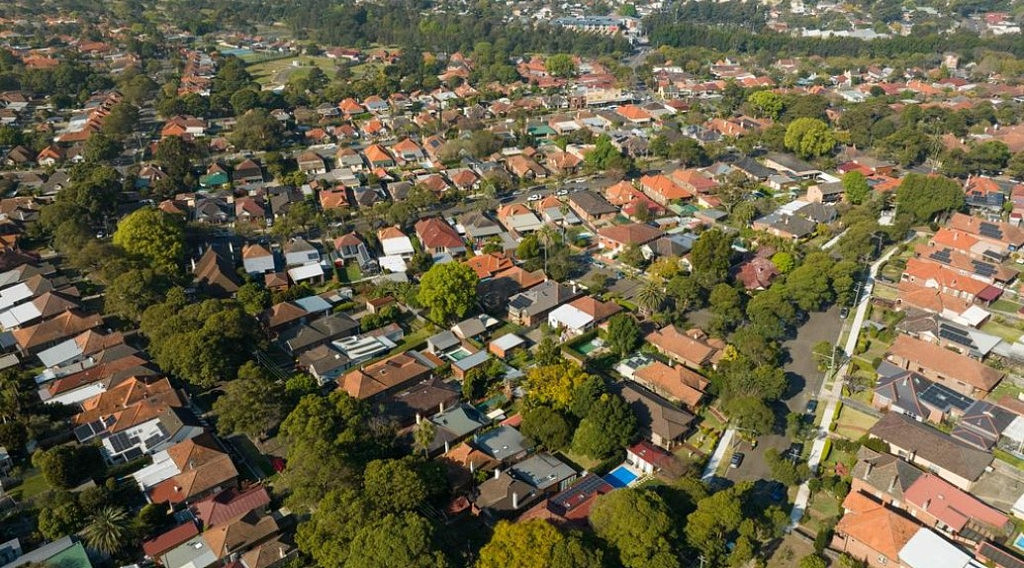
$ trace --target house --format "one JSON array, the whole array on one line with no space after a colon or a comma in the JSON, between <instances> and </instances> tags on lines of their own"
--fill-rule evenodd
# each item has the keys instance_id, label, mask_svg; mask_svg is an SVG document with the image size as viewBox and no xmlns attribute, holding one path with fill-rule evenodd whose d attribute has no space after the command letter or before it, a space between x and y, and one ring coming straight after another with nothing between
<instances>
[{"instance_id":1,"label":"house","mask_svg":"<svg viewBox=\"0 0 1024 568\"><path fill-rule=\"evenodd\" d=\"M330 382L335 380L352 365L352 361L336 347L332 345L320 345L301 353L297 358L298 367L307 371L317 380L319 386L323 386Z\"/></svg>"},{"instance_id":2,"label":"house","mask_svg":"<svg viewBox=\"0 0 1024 568\"><path fill-rule=\"evenodd\" d=\"M582 529L589 526L588 518L593 505L598 498L614 490L613 486L600 476L583 472L578 481L563 491L534 506L518 518L520 522L533 519L543 519L559 525L568 525Z\"/></svg>"},{"instance_id":3,"label":"house","mask_svg":"<svg viewBox=\"0 0 1024 568\"><path fill-rule=\"evenodd\" d=\"M687 188L679 185L671 178L664 175L659 174L657 175L645 175L639 181L640 187L645 194L661 206L665 206L674 201L678 201L688 199L693 197L694 193Z\"/></svg>"},{"instance_id":4,"label":"house","mask_svg":"<svg viewBox=\"0 0 1024 568\"><path fill-rule=\"evenodd\" d=\"M371 168L390 168L396 165L395 160L385 148L377 144L373 144L363 150L363 155Z\"/></svg>"},{"instance_id":5,"label":"house","mask_svg":"<svg viewBox=\"0 0 1024 568\"><path fill-rule=\"evenodd\" d=\"M811 186L807 189L806 199L813 203L836 203L842 200L845 194L845 189L842 182L830 182L828 183L818 183Z\"/></svg>"},{"instance_id":6,"label":"house","mask_svg":"<svg viewBox=\"0 0 1024 568\"><path fill-rule=\"evenodd\" d=\"M211 245L206 250L200 259L193 267L194 283L208 294L218 297L231 297L239 289L240 285L233 263L219 254Z\"/></svg>"},{"instance_id":7,"label":"house","mask_svg":"<svg viewBox=\"0 0 1024 568\"><path fill-rule=\"evenodd\" d=\"M452 326L451 330L459 338L465 340L474 339L484 334L488 328L498 324L498 320L485 315L481 315L468 318Z\"/></svg>"},{"instance_id":8,"label":"house","mask_svg":"<svg viewBox=\"0 0 1024 568\"><path fill-rule=\"evenodd\" d=\"M409 258L416 252L409 237L404 234L398 226L394 226L385 228L379 231L377 235L385 256L397 256L403 258Z\"/></svg>"},{"instance_id":9,"label":"house","mask_svg":"<svg viewBox=\"0 0 1024 568\"><path fill-rule=\"evenodd\" d=\"M870 437L880 439L889 444L891 452L918 466L933 472L963 490L968 491L989 466L993 459L990 453L975 448L956 440L944 433L904 415L896 413L888 413L868 431Z\"/></svg>"},{"instance_id":10,"label":"house","mask_svg":"<svg viewBox=\"0 0 1024 568\"><path fill-rule=\"evenodd\" d=\"M672 367L658 361L634 370L631 379L656 393L668 399L682 404L692 411L699 407L703 399L709 381L699 374L681 365Z\"/></svg>"},{"instance_id":11,"label":"house","mask_svg":"<svg viewBox=\"0 0 1024 568\"><path fill-rule=\"evenodd\" d=\"M933 474L925 473L917 478L904 493L904 500L898 505L906 510L917 520L928 527L935 528L946 533L956 540L965 541L974 544L986 540L1000 541L1008 538L1013 529L1009 517Z\"/></svg>"},{"instance_id":12,"label":"house","mask_svg":"<svg viewBox=\"0 0 1024 568\"><path fill-rule=\"evenodd\" d=\"M271 501L270 496L266 488L262 486L255 486L242 490L232 487L193 503L190 508L191 512L198 521L204 531L233 521L254 511L262 514L266 514Z\"/></svg>"},{"instance_id":13,"label":"house","mask_svg":"<svg viewBox=\"0 0 1024 568\"><path fill-rule=\"evenodd\" d=\"M450 350L461 345L461 342L452 330L444 330L426 339L427 346L426 350L435 355L441 356Z\"/></svg>"},{"instance_id":14,"label":"house","mask_svg":"<svg viewBox=\"0 0 1024 568\"><path fill-rule=\"evenodd\" d=\"M566 490L578 476L576 470L547 453L540 453L513 466L505 472L496 471L495 476L481 484L473 501L474 509L495 517L506 516L531 505L546 495Z\"/></svg>"},{"instance_id":15,"label":"house","mask_svg":"<svg viewBox=\"0 0 1024 568\"><path fill-rule=\"evenodd\" d=\"M802 179L808 179L814 177L822 172L814 166L789 154L775 153L769 153L765 158L765 165L770 169Z\"/></svg>"},{"instance_id":16,"label":"house","mask_svg":"<svg viewBox=\"0 0 1024 568\"><path fill-rule=\"evenodd\" d=\"M514 203L501 206L497 209L496 215L498 219L506 229L514 234L521 235L539 230L544 224L531 209L524 204L520 203Z\"/></svg>"},{"instance_id":17,"label":"house","mask_svg":"<svg viewBox=\"0 0 1024 568\"><path fill-rule=\"evenodd\" d=\"M496 222L488 217L482 211L472 211L462 214L458 219L458 223L464 230L467 237L475 248L482 248L486 241L504 232L501 226Z\"/></svg>"},{"instance_id":18,"label":"house","mask_svg":"<svg viewBox=\"0 0 1024 568\"><path fill-rule=\"evenodd\" d=\"M963 413L963 415L952 431L951 436L956 439L982 450L991 451L996 445L1015 421L1019 424L1021 420L1017 414L984 400L976 400ZM1015 440L1014 443L1024 442L1024 440ZM1020 438L1019 434L1014 437Z\"/></svg>"},{"instance_id":19,"label":"house","mask_svg":"<svg viewBox=\"0 0 1024 568\"><path fill-rule=\"evenodd\" d=\"M152 503L191 503L230 487L235 487L239 474L229 456L211 434L204 434L175 445L154 455L152 464L134 472L132 476Z\"/></svg>"},{"instance_id":20,"label":"house","mask_svg":"<svg viewBox=\"0 0 1024 568\"><path fill-rule=\"evenodd\" d=\"M901 334L890 348L886 356L887 360L897 366L918 373L931 380L944 385L957 392L970 397L984 397L1003 379L1003 373L976 360L932 343Z\"/></svg>"},{"instance_id":21,"label":"house","mask_svg":"<svg viewBox=\"0 0 1024 568\"><path fill-rule=\"evenodd\" d=\"M273 538L280 531L275 516L259 514L253 511L230 522L219 525L197 536L169 551L159 560L165 568L207 568L220 562L224 563L231 558L240 556L253 562L253 557L248 553L262 546L275 546L273 553L281 559L287 557L291 547Z\"/></svg>"},{"instance_id":22,"label":"house","mask_svg":"<svg viewBox=\"0 0 1024 568\"><path fill-rule=\"evenodd\" d=\"M535 161L531 158L523 154L518 154L509 157L506 161L505 165L510 174L521 180L528 180L543 179L547 177L547 171Z\"/></svg>"},{"instance_id":23,"label":"house","mask_svg":"<svg viewBox=\"0 0 1024 568\"><path fill-rule=\"evenodd\" d=\"M474 406L464 403L444 407L428 420L437 427L435 437L428 448L428 454L438 450L444 449L444 453L448 453L451 448L474 433L490 425L491 421Z\"/></svg>"},{"instance_id":24,"label":"house","mask_svg":"<svg viewBox=\"0 0 1024 568\"><path fill-rule=\"evenodd\" d=\"M961 213L953 213L947 225L951 229L964 232L973 236L980 241L997 250L1009 252L1017 252L1024 244L1024 228L1003 222L993 222Z\"/></svg>"},{"instance_id":25,"label":"house","mask_svg":"<svg viewBox=\"0 0 1024 568\"><path fill-rule=\"evenodd\" d=\"M661 237L664 233L659 229L643 223L632 223L623 225L615 225L602 228L598 232L598 242L602 248L613 253L618 253L628 247L645 245Z\"/></svg>"},{"instance_id":26,"label":"house","mask_svg":"<svg viewBox=\"0 0 1024 568\"><path fill-rule=\"evenodd\" d=\"M313 151L305 151L296 158L299 171L311 178L318 175L322 175L327 173L326 165L323 158Z\"/></svg>"},{"instance_id":27,"label":"house","mask_svg":"<svg viewBox=\"0 0 1024 568\"><path fill-rule=\"evenodd\" d=\"M31 326L19 328L11 332L16 346L22 354L35 354L62 341L85 331L102 325L103 317L97 314L85 315L75 310L68 310L52 318Z\"/></svg>"},{"instance_id":28,"label":"house","mask_svg":"<svg viewBox=\"0 0 1024 568\"><path fill-rule=\"evenodd\" d=\"M899 507L905 498L904 494L916 480L926 473L899 457L884 453L862 446L858 450L856 463L851 471L851 493L857 492L865 494L882 503Z\"/></svg>"},{"instance_id":29,"label":"house","mask_svg":"<svg viewBox=\"0 0 1024 568\"><path fill-rule=\"evenodd\" d=\"M548 280L523 292L518 293L508 299L508 314L510 321L518 325L531 326L537 325L544 320L550 312L559 306L580 296L581 292L552 280Z\"/></svg>"},{"instance_id":30,"label":"house","mask_svg":"<svg viewBox=\"0 0 1024 568\"><path fill-rule=\"evenodd\" d=\"M561 305L548 314L548 322L551 327L557 330L562 330L562 336L563 340L581 335L596 326L606 321L612 316L622 311L622 307L614 302L602 302L591 296L584 296L569 303Z\"/></svg>"},{"instance_id":31,"label":"house","mask_svg":"<svg viewBox=\"0 0 1024 568\"><path fill-rule=\"evenodd\" d=\"M462 263L470 266L481 280L491 278L503 271L513 268L515 265L512 260L502 253L490 253L473 256Z\"/></svg>"},{"instance_id":32,"label":"house","mask_svg":"<svg viewBox=\"0 0 1024 568\"><path fill-rule=\"evenodd\" d=\"M245 272L251 275L256 275L263 274L275 271L275 262L273 253L269 250L258 244L252 244L244 246L242 255Z\"/></svg>"},{"instance_id":33,"label":"house","mask_svg":"<svg viewBox=\"0 0 1024 568\"><path fill-rule=\"evenodd\" d=\"M520 461L534 448L533 442L524 436L516 429L510 426L503 425L484 433L475 435L469 443L474 448L496 461L506 465Z\"/></svg>"},{"instance_id":34,"label":"house","mask_svg":"<svg viewBox=\"0 0 1024 568\"><path fill-rule=\"evenodd\" d=\"M262 227L267 224L267 212L265 203L262 198L246 196L235 200L235 214L236 222L246 223Z\"/></svg>"},{"instance_id":35,"label":"house","mask_svg":"<svg viewBox=\"0 0 1024 568\"><path fill-rule=\"evenodd\" d=\"M157 560L171 550L198 536L199 530L196 524L190 521L171 529L152 539L143 542L142 547L146 558L152 560Z\"/></svg>"},{"instance_id":36,"label":"house","mask_svg":"<svg viewBox=\"0 0 1024 568\"><path fill-rule=\"evenodd\" d=\"M943 265L919 258L908 258L901 280L925 287L938 289L944 293L958 297L968 302L980 302L988 304L999 298L1002 294L1002 289L984 281L960 274L959 272Z\"/></svg>"},{"instance_id":37,"label":"house","mask_svg":"<svg viewBox=\"0 0 1024 568\"><path fill-rule=\"evenodd\" d=\"M243 185L262 183L264 180L262 167L258 163L251 159L247 159L235 166L232 175L232 179L236 184Z\"/></svg>"},{"instance_id":38,"label":"house","mask_svg":"<svg viewBox=\"0 0 1024 568\"><path fill-rule=\"evenodd\" d=\"M406 163L417 163L423 160L425 156L423 149L415 142L408 138L404 138L391 147L391 152L399 162Z\"/></svg>"},{"instance_id":39,"label":"house","mask_svg":"<svg viewBox=\"0 0 1024 568\"><path fill-rule=\"evenodd\" d=\"M695 370L716 367L725 347L724 343L720 340L708 337L702 330L695 328L682 333L673 324L646 335L645 340L652 345L661 353L682 364Z\"/></svg>"},{"instance_id":40,"label":"house","mask_svg":"<svg viewBox=\"0 0 1024 568\"><path fill-rule=\"evenodd\" d=\"M906 414L920 420L938 423L950 418L960 418L974 401L942 384L933 382L917 373L903 370L884 361L879 367L879 375L873 395L872 405L882 410ZM896 372L890 373L890 367Z\"/></svg>"},{"instance_id":41,"label":"house","mask_svg":"<svg viewBox=\"0 0 1024 568\"><path fill-rule=\"evenodd\" d=\"M359 332L359 323L344 313L335 313L306 323L301 323L293 327L285 329L279 333L277 338L278 342L284 345L286 350L294 356L305 351L331 342L338 339L355 335Z\"/></svg>"},{"instance_id":42,"label":"house","mask_svg":"<svg viewBox=\"0 0 1024 568\"><path fill-rule=\"evenodd\" d=\"M757 291L767 289L771 284L781 273L772 261L768 258L761 256L756 256L741 263L735 275L735 279L743 284L745 289L749 291Z\"/></svg>"},{"instance_id":43,"label":"house","mask_svg":"<svg viewBox=\"0 0 1024 568\"><path fill-rule=\"evenodd\" d=\"M654 445L646 440L642 440L626 449L626 462L631 465L645 475L652 475L661 470L675 470L675 459L673 455L659 447Z\"/></svg>"},{"instance_id":44,"label":"house","mask_svg":"<svg viewBox=\"0 0 1024 568\"><path fill-rule=\"evenodd\" d=\"M481 350L464 357L453 362L451 366L452 376L461 381L465 380L468 373L472 370L477 368L481 368L491 360L491 354L487 351Z\"/></svg>"},{"instance_id":45,"label":"house","mask_svg":"<svg viewBox=\"0 0 1024 568\"><path fill-rule=\"evenodd\" d=\"M466 253L465 245L458 233L449 224L439 217L429 217L416 222L414 228L417 236L424 249L435 256L445 254L456 256Z\"/></svg>"},{"instance_id":46,"label":"house","mask_svg":"<svg viewBox=\"0 0 1024 568\"><path fill-rule=\"evenodd\" d=\"M333 244L338 255L343 261L355 260L360 267L364 267L370 264L373 260L365 244L360 236L354 232L350 232L335 239Z\"/></svg>"},{"instance_id":47,"label":"house","mask_svg":"<svg viewBox=\"0 0 1024 568\"><path fill-rule=\"evenodd\" d=\"M627 383L623 383L617 388L619 393L631 407L638 420L638 428L649 440L657 446L670 451L678 445L691 430L695 417L688 412L678 407L667 400L641 387Z\"/></svg>"},{"instance_id":48,"label":"house","mask_svg":"<svg viewBox=\"0 0 1024 568\"><path fill-rule=\"evenodd\" d=\"M64 160L64 152L62 148L51 144L41 150L36 156L35 161L40 165L46 167L52 167Z\"/></svg>"},{"instance_id":49,"label":"house","mask_svg":"<svg viewBox=\"0 0 1024 568\"><path fill-rule=\"evenodd\" d=\"M890 508L860 493L850 492L842 504L845 513L836 526L832 540L831 548L866 562L870 568L887 568L900 566L899 553L919 529L920 525Z\"/></svg>"},{"instance_id":50,"label":"house","mask_svg":"<svg viewBox=\"0 0 1024 568\"><path fill-rule=\"evenodd\" d=\"M412 383L426 379L432 371L435 365L422 355L411 352L401 353L375 363L355 369L345 374L341 380L338 388L347 392L350 396L362 400L374 398L395 391Z\"/></svg>"},{"instance_id":51,"label":"house","mask_svg":"<svg viewBox=\"0 0 1024 568\"><path fill-rule=\"evenodd\" d=\"M302 266L312 264L319 264L321 259L318 249L301 237L293 237L286 242L282 248L284 253L286 266Z\"/></svg>"},{"instance_id":52,"label":"house","mask_svg":"<svg viewBox=\"0 0 1024 568\"><path fill-rule=\"evenodd\" d=\"M582 219L591 224L595 224L609 221L615 217L619 212L618 208L612 205L599 194L589 191L581 191L570 195L568 202L573 211Z\"/></svg>"}]
</instances>

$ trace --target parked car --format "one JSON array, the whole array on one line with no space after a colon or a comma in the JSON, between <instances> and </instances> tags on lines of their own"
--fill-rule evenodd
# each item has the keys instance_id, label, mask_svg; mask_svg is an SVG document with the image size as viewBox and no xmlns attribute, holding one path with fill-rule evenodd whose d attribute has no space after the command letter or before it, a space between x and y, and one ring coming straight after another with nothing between
<instances>
[{"instance_id":1,"label":"parked car","mask_svg":"<svg viewBox=\"0 0 1024 568\"><path fill-rule=\"evenodd\" d=\"M538 201L542 198L539 194L531 194L527 199L527 201L531 202Z\"/></svg>"},{"instance_id":2,"label":"parked car","mask_svg":"<svg viewBox=\"0 0 1024 568\"><path fill-rule=\"evenodd\" d=\"M845 319L848 317L849 313L849 308L844 306L840 309L839 316L841 319Z\"/></svg>"},{"instance_id":3,"label":"parked car","mask_svg":"<svg viewBox=\"0 0 1024 568\"><path fill-rule=\"evenodd\" d=\"M745 454L741 452L736 452L731 456L729 467L732 468L739 468L745 458Z\"/></svg>"},{"instance_id":4,"label":"parked car","mask_svg":"<svg viewBox=\"0 0 1024 568\"><path fill-rule=\"evenodd\" d=\"M784 485L780 483L773 483L770 489L769 497L772 501L777 502L781 502L785 500L787 495L786 489Z\"/></svg>"},{"instance_id":5,"label":"parked car","mask_svg":"<svg viewBox=\"0 0 1024 568\"><path fill-rule=\"evenodd\" d=\"M568 195L569 191L565 189L561 189L556 191L554 195L559 197Z\"/></svg>"},{"instance_id":6,"label":"parked car","mask_svg":"<svg viewBox=\"0 0 1024 568\"><path fill-rule=\"evenodd\" d=\"M793 443L785 453L784 457L794 463L800 462L804 447L802 443Z\"/></svg>"},{"instance_id":7,"label":"parked car","mask_svg":"<svg viewBox=\"0 0 1024 568\"><path fill-rule=\"evenodd\" d=\"M812 399L808 401L805 409L805 413L811 415L815 414L818 407L818 399Z\"/></svg>"}]
</instances>

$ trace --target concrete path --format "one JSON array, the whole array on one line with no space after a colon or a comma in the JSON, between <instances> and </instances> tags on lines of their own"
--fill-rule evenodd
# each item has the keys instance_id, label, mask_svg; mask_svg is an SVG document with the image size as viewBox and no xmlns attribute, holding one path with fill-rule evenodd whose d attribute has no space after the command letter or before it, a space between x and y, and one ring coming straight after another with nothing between
<instances>
[{"instance_id":1,"label":"concrete path","mask_svg":"<svg viewBox=\"0 0 1024 568\"><path fill-rule=\"evenodd\" d=\"M701 480L706 481L714 476L723 458L725 453L731 445L733 437L736 433L735 428L729 427L720 439L702 475Z\"/></svg>"},{"instance_id":2,"label":"concrete path","mask_svg":"<svg viewBox=\"0 0 1024 568\"><path fill-rule=\"evenodd\" d=\"M846 376L849 364L848 358L855 350L869 305L875 279L880 268L899 248L894 246L884 255L871 265L857 304L857 308L852 321L851 331L844 346L844 363L829 377L822 383L819 398L827 403L808 460L808 467L815 473L820 463L828 433L828 428L834 419L839 402L842 397L842 377ZM810 491L807 481L799 487L791 514L789 530L795 529L803 515L810 497Z\"/></svg>"}]
</instances>

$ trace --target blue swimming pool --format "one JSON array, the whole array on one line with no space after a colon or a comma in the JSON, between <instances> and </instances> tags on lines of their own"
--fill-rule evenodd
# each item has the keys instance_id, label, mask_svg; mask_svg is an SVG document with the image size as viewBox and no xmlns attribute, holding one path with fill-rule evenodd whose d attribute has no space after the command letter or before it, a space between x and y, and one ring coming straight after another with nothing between
<instances>
[{"instance_id":1,"label":"blue swimming pool","mask_svg":"<svg viewBox=\"0 0 1024 568\"><path fill-rule=\"evenodd\" d=\"M1013 542L1013 546L1019 550L1024 551L1024 533L1019 533L1015 540Z\"/></svg>"},{"instance_id":2,"label":"blue swimming pool","mask_svg":"<svg viewBox=\"0 0 1024 568\"><path fill-rule=\"evenodd\" d=\"M604 479L611 485L616 488L622 488L627 487L636 480L638 476L630 470L624 465L620 465L605 476Z\"/></svg>"}]
</instances>

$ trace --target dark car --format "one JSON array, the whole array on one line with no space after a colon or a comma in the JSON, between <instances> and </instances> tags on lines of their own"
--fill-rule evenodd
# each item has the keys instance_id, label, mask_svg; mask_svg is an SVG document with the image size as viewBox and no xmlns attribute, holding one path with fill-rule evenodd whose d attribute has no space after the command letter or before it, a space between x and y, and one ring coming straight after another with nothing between
<instances>
[{"instance_id":1,"label":"dark car","mask_svg":"<svg viewBox=\"0 0 1024 568\"><path fill-rule=\"evenodd\" d=\"M845 319L848 317L849 313L849 308L844 306L840 309L839 316L841 319Z\"/></svg>"},{"instance_id":2,"label":"dark car","mask_svg":"<svg viewBox=\"0 0 1024 568\"><path fill-rule=\"evenodd\" d=\"M804 445L800 443L793 443L785 453L784 456L787 459L795 463L800 461L803 451Z\"/></svg>"},{"instance_id":3,"label":"dark car","mask_svg":"<svg viewBox=\"0 0 1024 568\"><path fill-rule=\"evenodd\" d=\"M818 407L818 399L812 399L808 401L806 406L805 413L811 415L815 414Z\"/></svg>"},{"instance_id":4,"label":"dark car","mask_svg":"<svg viewBox=\"0 0 1024 568\"><path fill-rule=\"evenodd\" d=\"M770 489L769 496L772 501L777 502L781 502L785 500L787 496L786 488L783 484L779 483L773 483Z\"/></svg>"},{"instance_id":5,"label":"dark car","mask_svg":"<svg viewBox=\"0 0 1024 568\"><path fill-rule=\"evenodd\" d=\"M735 452L731 458L729 468L738 468L742 463L744 459L745 455L741 452Z\"/></svg>"}]
</instances>

